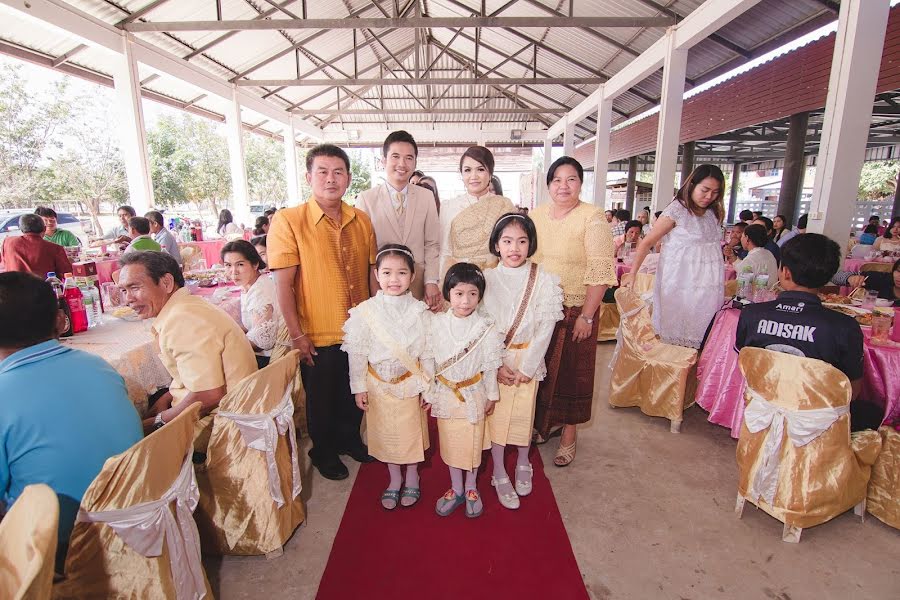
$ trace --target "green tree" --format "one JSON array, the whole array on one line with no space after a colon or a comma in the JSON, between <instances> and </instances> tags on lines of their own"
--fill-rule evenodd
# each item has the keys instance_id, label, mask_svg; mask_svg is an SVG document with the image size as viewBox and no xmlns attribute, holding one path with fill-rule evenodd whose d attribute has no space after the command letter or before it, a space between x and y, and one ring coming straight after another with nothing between
<instances>
[{"instance_id":1,"label":"green tree","mask_svg":"<svg viewBox=\"0 0 900 600\"><path fill-rule=\"evenodd\" d=\"M251 204L261 204L267 206L284 204L287 197L287 190L283 144L266 137L245 133L244 137L245 159L250 200Z\"/></svg>"},{"instance_id":2,"label":"green tree","mask_svg":"<svg viewBox=\"0 0 900 600\"><path fill-rule=\"evenodd\" d=\"M361 192L371 188L371 175L369 158L362 150L350 150L349 154L351 162L351 182L344 196L344 200L350 202Z\"/></svg>"},{"instance_id":3,"label":"green tree","mask_svg":"<svg viewBox=\"0 0 900 600\"><path fill-rule=\"evenodd\" d=\"M42 163L50 152L62 148L63 142L55 133L70 119L71 113L68 91L68 81L64 79L54 84L49 95L38 94L29 89L21 72L22 65L0 63L0 206L25 206L34 203L34 191L40 187Z\"/></svg>"},{"instance_id":4,"label":"green tree","mask_svg":"<svg viewBox=\"0 0 900 600\"><path fill-rule=\"evenodd\" d=\"M878 199L895 194L898 171L900 171L900 161L892 160L890 161L872 161L863 163L860 178L858 197L868 199Z\"/></svg>"}]
</instances>

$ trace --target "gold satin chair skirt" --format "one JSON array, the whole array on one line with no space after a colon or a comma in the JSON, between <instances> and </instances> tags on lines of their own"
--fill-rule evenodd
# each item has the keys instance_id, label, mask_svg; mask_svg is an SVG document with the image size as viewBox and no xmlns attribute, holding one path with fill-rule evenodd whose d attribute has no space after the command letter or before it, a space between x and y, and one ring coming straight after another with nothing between
<instances>
[{"instance_id":1,"label":"gold satin chair skirt","mask_svg":"<svg viewBox=\"0 0 900 600\"><path fill-rule=\"evenodd\" d=\"M616 339L616 334L620 324L620 317L618 309L616 305L611 303L602 303L600 309L599 315L598 342L612 341Z\"/></svg>"},{"instance_id":2,"label":"gold satin chair skirt","mask_svg":"<svg viewBox=\"0 0 900 600\"><path fill-rule=\"evenodd\" d=\"M379 391L379 385L369 376L368 409L365 414L368 449L369 454L384 463L403 464L419 463L424 461L424 453L430 446L426 413L421 406L419 396L404 398L396 398L390 394Z\"/></svg>"},{"instance_id":3,"label":"gold satin chair skirt","mask_svg":"<svg viewBox=\"0 0 900 600\"><path fill-rule=\"evenodd\" d=\"M485 423L483 419L474 424L465 419L449 418L437 418L441 458L448 466L470 471L479 467L481 463L483 450L489 448L490 444L485 445Z\"/></svg>"},{"instance_id":4,"label":"gold satin chair skirt","mask_svg":"<svg viewBox=\"0 0 900 600\"><path fill-rule=\"evenodd\" d=\"M886 426L879 429L882 440L882 449L872 468L872 472L867 494L867 510L874 516L889 526L900 529L900 432Z\"/></svg>"},{"instance_id":5,"label":"gold satin chair skirt","mask_svg":"<svg viewBox=\"0 0 900 600\"><path fill-rule=\"evenodd\" d=\"M485 418L485 443L489 447L491 442L502 445L530 446L532 437L535 413L535 407L538 385L537 381L533 380L527 384L517 386L500 385L500 401L495 404L493 413Z\"/></svg>"},{"instance_id":6,"label":"gold satin chair skirt","mask_svg":"<svg viewBox=\"0 0 900 600\"><path fill-rule=\"evenodd\" d=\"M47 600L51 597L55 558L58 540L59 503L55 492L45 484L33 484L25 487L0 523L0 599Z\"/></svg>"}]
</instances>

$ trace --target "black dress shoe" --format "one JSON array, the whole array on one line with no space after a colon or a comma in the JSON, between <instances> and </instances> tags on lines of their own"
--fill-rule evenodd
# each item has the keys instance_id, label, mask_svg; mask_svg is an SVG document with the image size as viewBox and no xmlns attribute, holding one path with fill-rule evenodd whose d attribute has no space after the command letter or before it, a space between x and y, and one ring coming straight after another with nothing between
<instances>
[{"instance_id":1,"label":"black dress shoe","mask_svg":"<svg viewBox=\"0 0 900 600\"><path fill-rule=\"evenodd\" d=\"M341 480L345 479L349 476L349 472L347 468L337 457L329 461L313 461L313 465L324 478L331 480Z\"/></svg>"},{"instance_id":2,"label":"black dress shoe","mask_svg":"<svg viewBox=\"0 0 900 600\"><path fill-rule=\"evenodd\" d=\"M368 454L366 445L360 445L358 447L341 451L340 454L349 456L358 463L370 463L375 461L375 458Z\"/></svg>"}]
</instances>

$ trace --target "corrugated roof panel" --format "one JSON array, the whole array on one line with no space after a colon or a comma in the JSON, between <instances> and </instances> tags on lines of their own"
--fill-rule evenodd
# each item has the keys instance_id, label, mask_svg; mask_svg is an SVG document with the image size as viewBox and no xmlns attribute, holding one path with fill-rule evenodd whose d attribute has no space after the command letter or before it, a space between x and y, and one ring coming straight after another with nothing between
<instances>
[{"instance_id":1,"label":"corrugated roof panel","mask_svg":"<svg viewBox=\"0 0 900 600\"><path fill-rule=\"evenodd\" d=\"M812 0L794 0L790 2L782 2L770 0L765 0L748 10L737 19L726 25L718 33L744 48L751 49L788 30L816 16L823 14L831 14L821 4Z\"/></svg>"}]
</instances>

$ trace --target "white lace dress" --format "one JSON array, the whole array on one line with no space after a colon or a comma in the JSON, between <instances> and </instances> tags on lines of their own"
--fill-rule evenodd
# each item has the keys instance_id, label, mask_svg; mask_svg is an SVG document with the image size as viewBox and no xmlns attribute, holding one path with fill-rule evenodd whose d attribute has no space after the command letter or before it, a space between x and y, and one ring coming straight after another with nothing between
<instances>
[{"instance_id":1,"label":"white lace dress","mask_svg":"<svg viewBox=\"0 0 900 600\"><path fill-rule=\"evenodd\" d=\"M242 291L240 304L241 316L241 323L246 332L247 338L258 350L256 354L262 356L270 356L276 342L278 333L282 320L277 304L274 280L267 274L262 274L252 286L246 292Z\"/></svg>"},{"instance_id":2,"label":"white lace dress","mask_svg":"<svg viewBox=\"0 0 900 600\"><path fill-rule=\"evenodd\" d=\"M724 264L721 251L719 223L711 209L698 218L677 200L673 200L661 215L671 218L677 225L664 237L655 279L653 295L653 326L664 342L687 347L698 348L710 322L723 303L724 291Z\"/></svg>"},{"instance_id":3,"label":"white lace dress","mask_svg":"<svg viewBox=\"0 0 900 600\"><path fill-rule=\"evenodd\" d=\"M529 305L510 345L520 347L504 350L504 364L511 369L516 370L537 381L543 380L547 372L544 359L556 322L563 318L563 294L558 277L539 268ZM501 336L505 337L514 320L529 278L530 261L517 268L508 268L501 264L484 272L486 283L484 307L494 319ZM526 343L527 348L521 348Z\"/></svg>"},{"instance_id":4,"label":"white lace dress","mask_svg":"<svg viewBox=\"0 0 900 600\"><path fill-rule=\"evenodd\" d=\"M431 405L431 415L439 419L463 419L473 424L484 421L485 402L499 400L499 384L497 380L497 371L502 364L503 340L492 319L480 308L467 318L457 318L450 311L438 314L432 318L428 336L428 343L434 361L435 375L441 375L450 382L456 383L465 381L482 373L481 381L459 389L465 402L461 402L453 390L435 380L424 399ZM475 340L480 338L480 342L467 355L442 371L440 366L468 347Z\"/></svg>"}]
</instances>

